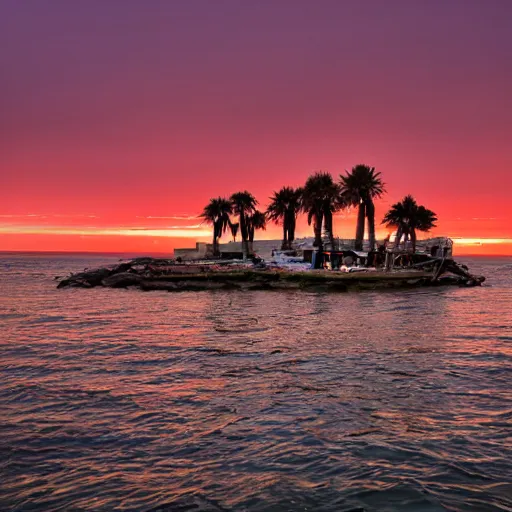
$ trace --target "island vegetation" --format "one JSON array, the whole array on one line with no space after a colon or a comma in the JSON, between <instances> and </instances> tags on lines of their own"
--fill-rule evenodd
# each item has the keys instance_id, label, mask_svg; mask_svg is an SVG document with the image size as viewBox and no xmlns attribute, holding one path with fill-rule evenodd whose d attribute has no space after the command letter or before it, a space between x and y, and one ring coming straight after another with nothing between
<instances>
[{"instance_id":1,"label":"island vegetation","mask_svg":"<svg viewBox=\"0 0 512 512\"><path fill-rule=\"evenodd\" d=\"M374 200L382 197L387 191L380 173L373 167L363 164L358 164L335 180L329 172L317 172L308 177L303 187L296 188L285 186L278 191L274 191L267 209L263 212L256 209L259 201L248 191L236 192L228 198L219 197L210 199L200 216L206 222L213 226L213 257L219 257L219 240L229 228L234 241L240 231L244 259L253 253L252 244L256 230L265 229L268 221L281 225L283 230L281 250L290 250L295 237L295 230L298 215L305 214L309 225L313 227L314 240L313 244L321 254L325 237L334 248L334 215L339 211L357 208L357 221L355 229L355 250L362 250L365 228L367 232L370 250L374 249L376 244L375 225L375 209ZM396 244L411 242L414 252L416 245L417 231L427 232L436 226L437 217L435 213L424 206L418 204L412 195L407 195L400 201L394 204L384 216L381 223L396 230ZM234 217L238 217L238 222L234 222Z\"/></svg>"}]
</instances>

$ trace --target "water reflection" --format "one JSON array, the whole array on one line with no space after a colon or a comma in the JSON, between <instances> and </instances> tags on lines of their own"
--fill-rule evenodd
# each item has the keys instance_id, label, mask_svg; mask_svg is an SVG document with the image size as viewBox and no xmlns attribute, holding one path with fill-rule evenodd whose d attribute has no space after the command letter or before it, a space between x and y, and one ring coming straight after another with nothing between
<instances>
[{"instance_id":1,"label":"water reflection","mask_svg":"<svg viewBox=\"0 0 512 512\"><path fill-rule=\"evenodd\" d=\"M510 430L512 407L510 385L512 319L509 314L511 285L491 260L482 271L494 285L479 289L441 289L380 293L372 292L335 294L246 292L148 293L126 290L55 290L50 279L64 262L26 259L9 263L16 273L1 272L5 293L0 299L0 316L2 320L0 404L2 411L0 445L2 480L0 499L1 510L187 510L195 504L198 510L385 510L487 510L505 510L512 507ZM86 266L85 262L69 260L69 265Z\"/></svg>"}]
</instances>

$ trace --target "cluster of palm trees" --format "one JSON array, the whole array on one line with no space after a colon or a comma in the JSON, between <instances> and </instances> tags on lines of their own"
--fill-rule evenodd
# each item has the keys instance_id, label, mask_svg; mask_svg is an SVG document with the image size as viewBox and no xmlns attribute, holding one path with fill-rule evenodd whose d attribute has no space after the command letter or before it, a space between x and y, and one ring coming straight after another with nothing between
<instances>
[{"instance_id":1,"label":"cluster of palm trees","mask_svg":"<svg viewBox=\"0 0 512 512\"><path fill-rule=\"evenodd\" d=\"M375 248L375 213L374 200L381 197L386 191L380 172L376 172L374 167L359 164L339 177L339 181L335 182L331 174L326 172L318 172L308 177L304 186L299 188L284 187L270 197L270 202L265 212L257 210L258 202L252 194L247 191L234 193L228 198L219 197L209 200L200 217L213 226L213 256L219 256L219 239L229 228L234 240L240 230L244 258L251 254L255 230L265 229L267 219L281 225L283 229L282 250L290 249L295 237L296 218L301 212L307 215L308 225L313 225L314 235L314 245L322 252L324 235L334 248L333 217L336 212L352 207L358 207L355 241L355 250L362 250L366 224L370 248ZM416 231L427 231L434 227L437 218L434 212L418 204L409 194L403 200L392 205L382 221L386 226L397 230L396 243L400 243L403 237L404 245L410 240L414 251L416 244ZM238 216L238 223L233 222L231 216Z\"/></svg>"},{"instance_id":2,"label":"cluster of palm trees","mask_svg":"<svg viewBox=\"0 0 512 512\"><path fill-rule=\"evenodd\" d=\"M388 227L397 229L396 240L399 243L403 236L405 247L410 237L413 251L416 249L416 231L428 231L436 226L437 217L435 213L421 205L418 205L412 195L406 195L402 201L395 203L385 215L382 222Z\"/></svg>"},{"instance_id":3,"label":"cluster of palm trees","mask_svg":"<svg viewBox=\"0 0 512 512\"><path fill-rule=\"evenodd\" d=\"M213 256L219 256L219 239L229 228L235 241L238 231L241 233L244 260L252 251L252 244L256 229L266 229L266 214L256 209L258 202L252 194L247 191L233 193L229 199L221 197L213 198L205 207L200 217L213 226ZM238 216L239 222L232 222L231 215Z\"/></svg>"}]
</instances>

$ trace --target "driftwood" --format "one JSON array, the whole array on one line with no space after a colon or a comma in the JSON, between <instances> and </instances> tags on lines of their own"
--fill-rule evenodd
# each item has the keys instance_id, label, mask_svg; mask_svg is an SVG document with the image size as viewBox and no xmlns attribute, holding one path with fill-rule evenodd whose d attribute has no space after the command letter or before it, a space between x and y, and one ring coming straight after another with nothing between
<instances>
[{"instance_id":1,"label":"driftwood","mask_svg":"<svg viewBox=\"0 0 512 512\"><path fill-rule=\"evenodd\" d=\"M440 281L444 283L449 281L453 281L457 284L463 284L469 286L479 285L485 281L485 277L481 276L476 276L470 273L465 265L458 264L452 258L433 258L422 262L411 265L411 268L424 269L422 270L433 269L432 281L436 282ZM445 273L450 273L454 276L446 276Z\"/></svg>"}]
</instances>

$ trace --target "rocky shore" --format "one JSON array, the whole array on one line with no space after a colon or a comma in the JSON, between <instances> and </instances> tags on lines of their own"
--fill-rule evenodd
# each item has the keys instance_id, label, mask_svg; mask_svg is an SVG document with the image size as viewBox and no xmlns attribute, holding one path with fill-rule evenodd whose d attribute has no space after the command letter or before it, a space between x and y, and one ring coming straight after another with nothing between
<instances>
[{"instance_id":1,"label":"rocky shore","mask_svg":"<svg viewBox=\"0 0 512 512\"><path fill-rule=\"evenodd\" d=\"M454 263L456 273L446 274L443 270L454 271L447 268L443 269L434 265L419 269L407 269L388 271L377 271L337 272L325 270L299 271L268 267L263 264L248 265L220 262L188 263L178 263L173 260L150 258L137 258L114 266L88 270L60 279L57 288L75 287L90 288L99 286L113 288L123 288L134 287L144 291L162 290L171 292L213 290L282 290L293 289L313 291L341 292L351 290L397 288L420 286L447 285L472 286L481 284L486 278L473 276Z\"/></svg>"}]
</instances>

